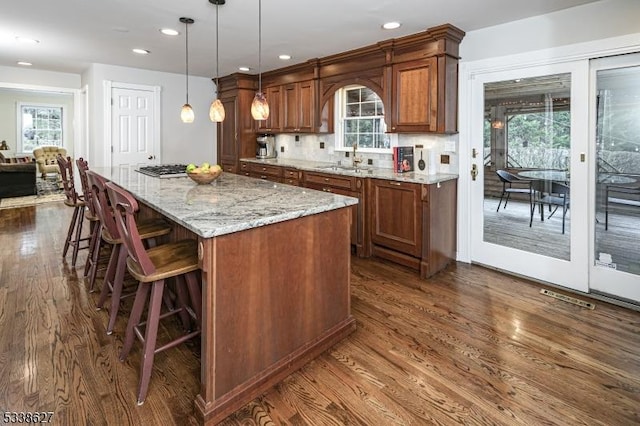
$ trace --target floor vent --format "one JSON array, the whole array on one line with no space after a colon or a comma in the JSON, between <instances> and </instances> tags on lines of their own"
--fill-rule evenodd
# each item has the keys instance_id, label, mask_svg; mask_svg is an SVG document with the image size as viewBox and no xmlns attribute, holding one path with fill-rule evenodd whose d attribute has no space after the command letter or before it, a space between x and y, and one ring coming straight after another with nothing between
<instances>
[{"instance_id":1,"label":"floor vent","mask_svg":"<svg viewBox=\"0 0 640 426\"><path fill-rule=\"evenodd\" d=\"M540 289L540 293L560 300L577 305L581 307L587 308L592 310L595 309L595 303L588 302L569 296L562 294L557 293L553 291L545 289Z\"/></svg>"}]
</instances>

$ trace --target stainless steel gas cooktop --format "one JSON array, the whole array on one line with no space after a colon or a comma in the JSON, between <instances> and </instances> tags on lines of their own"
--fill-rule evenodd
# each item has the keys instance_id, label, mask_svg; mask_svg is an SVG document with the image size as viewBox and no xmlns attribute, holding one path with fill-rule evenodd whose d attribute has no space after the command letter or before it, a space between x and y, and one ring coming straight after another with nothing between
<instances>
[{"instance_id":1,"label":"stainless steel gas cooktop","mask_svg":"<svg viewBox=\"0 0 640 426\"><path fill-rule=\"evenodd\" d=\"M135 170L137 171L150 176L161 178L187 177L186 170L187 164L167 164L166 165L162 165L142 166Z\"/></svg>"}]
</instances>

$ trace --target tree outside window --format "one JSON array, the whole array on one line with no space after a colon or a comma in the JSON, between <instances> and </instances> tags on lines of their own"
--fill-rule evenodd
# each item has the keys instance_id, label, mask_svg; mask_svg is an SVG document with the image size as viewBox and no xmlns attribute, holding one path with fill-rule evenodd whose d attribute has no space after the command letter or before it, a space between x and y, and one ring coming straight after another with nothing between
<instances>
[{"instance_id":1,"label":"tree outside window","mask_svg":"<svg viewBox=\"0 0 640 426\"><path fill-rule=\"evenodd\" d=\"M19 127L21 130L21 138L22 152L27 153L31 152L36 148L40 146L63 146L63 108L59 106L35 105L21 104L19 108Z\"/></svg>"},{"instance_id":2,"label":"tree outside window","mask_svg":"<svg viewBox=\"0 0 640 426\"><path fill-rule=\"evenodd\" d=\"M384 110L382 100L374 91L364 86L348 86L339 90L336 95L337 126L336 137L336 147L349 149L357 144L358 149L377 151L387 151L391 149L391 138L386 132L386 125L384 119Z\"/></svg>"}]
</instances>

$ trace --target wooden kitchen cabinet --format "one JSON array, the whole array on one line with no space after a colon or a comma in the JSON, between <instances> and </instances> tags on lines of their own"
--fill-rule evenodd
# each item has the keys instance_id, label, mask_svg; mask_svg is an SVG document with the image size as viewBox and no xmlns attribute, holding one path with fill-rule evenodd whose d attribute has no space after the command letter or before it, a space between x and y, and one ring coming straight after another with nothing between
<instances>
[{"instance_id":1,"label":"wooden kitchen cabinet","mask_svg":"<svg viewBox=\"0 0 640 426\"><path fill-rule=\"evenodd\" d=\"M425 59L397 64L392 66L392 102L391 109L392 115L391 132L437 132L438 106L438 82L437 57L432 57Z\"/></svg>"},{"instance_id":2,"label":"wooden kitchen cabinet","mask_svg":"<svg viewBox=\"0 0 640 426\"><path fill-rule=\"evenodd\" d=\"M264 93L268 103L270 112L267 120L258 121L258 131L265 133L280 133L282 130L282 116L281 112L282 108L282 93L283 91L281 86L277 85L264 88Z\"/></svg>"},{"instance_id":3,"label":"wooden kitchen cabinet","mask_svg":"<svg viewBox=\"0 0 640 426\"><path fill-rule=\"evenodd\" d=\"M315 131L315 122L314 118L316 111L315 102L315 82L312 80L305 81L287 84L282 86L282 132L305 133L303 132L311 133Z\"/></svg>"},{"instance_id":4,"label":"wooden kitchen cabinet","mask_svg":"<svg viewBox=\"0 0 640 426\"><path fill-rule=\"evenodd\" d=\"M370 206L371 251L373 255L384 258L420 271L421 277L428 278L444 268L449 262L455 259L456 243L456 220L457 180L453 179L443 182L426 185L391 180L371 179L369 200Z\"/></svg>"},{"instance_id":5,"label":"wooden kitchen cabinet","mask_svg":"<svg viewBox=\"0 0 640 426\"><path fill-rule=\"evenodd\" d=\"M357 198L359 200L358 204L351 207L352 216L351 225L351 244L358 256L363 257L367 257L370 255L367 250L368 246L367 242L369 237L366 234L365 184L366 180L362 178L329 174L314 172L304 172L304 186L308 188L337 194Z\"/></svg>"},{"instance_id":6,"label":"wooden kitchen cabinet","mask_svg":"<svg viewBox=\"0 0 640 426\"><path fill-rule=\"evenodd\" d=\"M428 278L444 268L447 264L455 259L457 247L457 179L453 179L444 182L422 186L421 198L423 206L422 210L423 236L423 252L420 265L420 274L422 278Z\"/></svg>"},{"instance_id":7,"label":"wooden kitchen cabinet","mask_svg":"<svg viewBox=\"0 0 640 426\"><path fill-rule=\"evenodd\" d=\"M255 157L257 147L255 122L250 113L251 103L255 94L255 77L237 73L219 79L219 97L225 108L225 120L217 125L217 160L225 172L238 173L240 169L239 158Z\"/></svg>"}]
</instances>

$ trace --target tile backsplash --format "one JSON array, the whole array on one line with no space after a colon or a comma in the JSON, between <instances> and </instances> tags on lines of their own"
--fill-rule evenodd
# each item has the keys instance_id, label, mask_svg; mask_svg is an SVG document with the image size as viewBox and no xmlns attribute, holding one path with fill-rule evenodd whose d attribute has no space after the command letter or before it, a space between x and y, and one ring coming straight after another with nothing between
<instances>
[{"instance_id":1,"label":"tile backsplash","mask_svg":"<svg viewBox=\"0 0 640 426\"><path fill-rule=\"evenodd\" d=\"M335 139L334 134L310 135L297 135L298 140L296 142L296 135L286 134L276 135L276 149L279 157L284 158L330 162L336 163L340 161L351 164L351 156L347 158L344 151L334 151ZM458 146L458 135L407 134L398 134L398 146L408 146L423 145L425 149L432 150L437 157L437 173L458 173L458 160L457 156ZM376 154L359 151L357 155L362 157L364 166L368 164L368 160L372 160L374 167L392 169L392 154ZM442 164L439 158L443 155L449 155L449 164Z\"/></svg>"}]
</instances>

